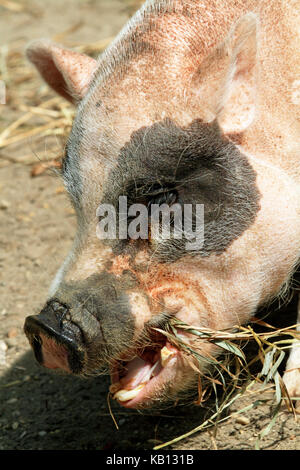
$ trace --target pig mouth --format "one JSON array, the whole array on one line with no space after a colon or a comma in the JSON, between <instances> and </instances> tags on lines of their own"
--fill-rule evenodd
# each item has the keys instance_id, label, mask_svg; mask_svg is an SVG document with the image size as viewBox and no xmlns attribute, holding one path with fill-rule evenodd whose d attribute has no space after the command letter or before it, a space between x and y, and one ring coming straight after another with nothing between
<instances>
[{"instance_id":1,"label":"pig mouth","mask_svg":"<svg viewBox=\"0 0 300 470\"><path fill-rule=\"evenodd\" d=\"M97 375L107 372L108 366L111 378L110 395L122 406L128 408L145 408L152 407L155 401L160 402L162 398L171 398L175 383L179 383L178 377L186 367L185 354L169 341L166 333L170 317L166 314L154 319L145 326L140 336L128 347L124 348L124 344L118 346L118 352L111 350L112 344L104 341L104 336L93 342L88 342L85 338L83 330L67 317L68 312L64 306L55 300L46 305L45 309L38 315L27 317L24 327L25 332L33 349L37 361L46 368L59 370L77 375L86 376ZM99 349L102 349L103 357L100 362L94 357L99 357ZM65 309L64 314L62 319L61 309Z\"/></svg>"},{"instance_id":2,"label":"pig mouth","mask_svg":"<svg viewBox=\"0 0 300 470\"><path fill-rule=\"evenodd\" d=\"M129 360L117 361L112 365L110 370L111 380L110 393L112 397L118 401L121 406L128 408L140 408L147 407L155 401L160 399L162 393L167 389L169 384L175 380L178 366L182 359L180 351L173 345L164 338L160 338L159 345L152 347L146 347L137 351L135 356Z\"/></svg>"}]
</instances>

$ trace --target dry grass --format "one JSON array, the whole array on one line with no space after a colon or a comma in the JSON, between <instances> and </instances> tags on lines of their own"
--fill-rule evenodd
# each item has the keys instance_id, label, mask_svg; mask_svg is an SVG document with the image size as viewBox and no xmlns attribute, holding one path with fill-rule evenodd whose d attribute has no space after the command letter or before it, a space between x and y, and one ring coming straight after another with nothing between
<instances>
[{"instance_id":1,"label":"dry grass","mask_svg":"<svg viewBox=\"0 0 300 470\"><path fill-rule=\"evenodd\" d=\"M11 117L10 122L5 117L4 126L0 119L0 159L16 163L23 163L29 165L35 165L38 161L34 151L27 155L11 156L9 151L12 146L29 142L37 144L50 137L60 143L57 150L53 150L54 144L49 156L48 148L44 155L39 154L38 159L44 163L48 161L60 160L64 142L70 131L75 111L74 107L63 98L53 95L47 86L42 83L35 70L27 62L20 50L20 42L0 47L0 79L6 83L7 97L7 104ZM111 38L106 41L102 41L96 44L85 46L77 49L93 51L96 56L107 46Z\"/></svg>"},{"instance_id":2,"label":"dry grass","mask_svg":"<svg viewBox=\"0 0 300 470\"><path fill-rule=\"evenodd\" d=\"M0 164L21 163L28 165L37 165L37 171L33 170L32 176L39 174L43 168L50 167L53 161L55 167L62 156L65 140L70 131L75 111L74 107L62 98L54 96L52 91L43 83L32 65L27 61L24 52L28 41L20 40L0 46L0 80L4 81L6 86L6 101L5 112L0 117ZM79 22L52 37L53 41L58 42L76 51L96 57L107 47L114 38L110 37L103 40L87 44L79 44L68 40L69 35L79 29L83 25ZM36 156L34 149L26 155L18 155L12 154L11 149L29 142L31 146L47 140L49 144L43 153ZM26 3L18 3L12 0L0 0L0 6L16 14L30 8ZM143 0L126 0L127 9L131 14L142 4ZM39 166L39 160L44 166ZM33 10L32 15L36 15Z\"/></svg>"},{"instance_id":3,"label":"dry grass","mask_svg":"<svg viewBox=\"0 0 300 470\"><path fill-rule=\"evenodd\" d=\"M260 432L256 444L258 449L260 440L269 433L276 420L279 412L283 407L294 414L295 420L297 412L293 402L300 398L290 397L281 376L278 371L280 365L293 345L300 340L300 332L296 330L296 325L285 328L276 328L265 322L255 318L253 322L265 328L264 332L256 333L251 325L234 327L229 330L219 331L191 326L175 319L171 321L167 331L157 330L167 337L169 341L191 358L191 365L198 370L199 376L198 398L197 404L201 406L207 399L208 392L215 391L215 412L205 421L189 432L156 447L155 450L174 444L200 431L222 423L241 414L249 412L249 410L267 402L273 402L273 415L267 427ZM199 355L197 344L208 342L219 347L225 354L221 361L214 357ZM232 414L224 414L234 402L251 395L253 403ZM257 347L257 354L249 360L245 355L243 349L250 342L255 342ZM203 361L209 363L211 372L203 374L197 367L197 362L203 365ZM250 368L256 363L261 363L261 371L253 375ZM184 340L180 332L184 332L190 335L189 344ZM216 384L223 388L222 398L219 399L220 392L216 390ZM210 385L203 388L202 384L203 380ZM266 398L262 398L265 393L270 395ZM259 383L259 388L255 387ZM255 400L255 395L259 396Z\"/></svg>"}]
</instances>

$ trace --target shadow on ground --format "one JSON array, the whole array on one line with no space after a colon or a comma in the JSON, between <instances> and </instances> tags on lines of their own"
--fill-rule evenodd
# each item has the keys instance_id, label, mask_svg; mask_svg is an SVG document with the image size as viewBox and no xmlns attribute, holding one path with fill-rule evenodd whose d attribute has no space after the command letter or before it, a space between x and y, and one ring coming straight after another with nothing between
<instances>
[{"instance_id":1,"label":"shadow on ground","mask_svg":"<svg viewBox=\"0 0 300 470\"><path fill-rule=\"evenodd\" d=\"M43 369L34 363L32 353L29 352L22 356L0 380L0 400L2 404L0 438L1 449L99 449L152 449L155 444L171 439L196 426L202 421L204 410L193 406L170 408L147 415L143 415L135 411L127 411L115 403L111 403L113 414L119 426L118 431L110 414L107 402L107 393L109 385L109 378L104 376L92 379L83 379L67 376L59 376Z\"/></svg>"}]
</instances>

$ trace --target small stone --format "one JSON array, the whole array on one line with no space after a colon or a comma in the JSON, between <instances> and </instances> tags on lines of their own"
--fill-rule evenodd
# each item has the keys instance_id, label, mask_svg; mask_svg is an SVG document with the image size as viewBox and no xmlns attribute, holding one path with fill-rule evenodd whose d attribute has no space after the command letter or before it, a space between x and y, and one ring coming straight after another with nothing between
<instances>
[{"instance_id":1,"label":"small stone","mask_svg":"<svg viewBox=\"0 0 300 470\"><path fill-rule=\"evenodd\" d=\"M13 338L17 336L18 334L18 330L16 328L12 328L7 334L8 338Z\"/></svg>"},{"instance_id":2,"label":"small stone","mask_svg":"<svg viewBox=\"0 0 300 470\"><path fill-rule=\"evenodd\" d=\"M12 398L8 400L5 402L8 404L13 404L17 402L19 400L16 398Z\"/></svg>"},{"instance_id":3,"label":"small stone","mask_svg":"<svg viewBox=\"0 0 300 470\"><path fill-rule=\"evenodd\" d=\"M56 191L55 189L56 194L61 194L65 192L65 188L62 186L60 186L56 188Z\"/></svg>"},{"instance_id":4,"label":"small stone","mask_svg":"<svg viewBox=\"0 0 300 470\"><path fill-rule=\"evenodd\" d=\"M46 431L39 431L38 434L38 436L43 437L48 434L47 433Z\"/></svg>"},{"instance_id":5,"label":"small stone","mask_svg":"<svg viewBox=\"0 0 300 470\"><path fill-rule=\"evenodd\" d=\"M250 424L250 422L249 418L248 418L244 416L238 416L236 419L236 423L244 425L246 425Z\"/></svg>"},{"instance_id":6,"label":"small stone","mask_svg":"<svg viewBox=\"0 0 300 470\"><path fill-rule=\"evenodd\" d=\"M121 427L123 424L125 424L126 420L127 419L121 418L118 423Z\"/></svg>"},{"instance_id":7,"label":"small stone","mask_svg":"<svg viewBox=\"0 0 300 470\"><path fill-rule=\"evenodd\" d=\"M14 422L12 425L12 429L15 430L19 427L19 423L18 422Z\"/></svg>"},{"instance_id":8,"label":"small stone","mask_svg":"<svg viewBox=\"0 0 300 470\"><path fill-rule=\"evenodd\" d=\"M72 208L68 208L70 209L66 209L65 212L67 216L70 216L75 214L75 210Z\"/></svg>"},{"instance_id":9,"label":"small stone","mask_svg":"<svg viewBox=\"0 0 300 470\"><path fill-rule=\"evenodd\" d=\"M1 200L0 201L0 210L7 210L10 206L9 202L3 199Z\"/></svg>"}]
</instances>

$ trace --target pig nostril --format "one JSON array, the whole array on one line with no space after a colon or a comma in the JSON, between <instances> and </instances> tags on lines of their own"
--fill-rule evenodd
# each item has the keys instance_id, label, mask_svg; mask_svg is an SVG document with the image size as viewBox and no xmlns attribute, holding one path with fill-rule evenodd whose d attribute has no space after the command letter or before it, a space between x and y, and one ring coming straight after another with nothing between
<instances>
[{"instance_id":1,"label":"pig nostril","mask_svg":"<svg viewBox=\"0 0 300 470\"><path fill-rule=\"evenodd\" d=\"M84 353L83 339L81 329L73 321L66 321L70 315L69 308L56 301L51 301L46 304L44 309L37 315L27 317L25 321L24 330L32 347L37 361L42 365L46 363L46 367L53 363L58 364L63 364L63 368L74 373L80 373L83 367ZM62 356L64 356L64 360L62 362Z\"/></svg>"},{"instance_id":2,"label":"pig nostril","mask_svg":"<svg viewBox=\"0 0 300 470\"><path fill-rule=\"evenodd\" d=\"M41 364L43 360L42 355L42 341L41 337L35 334L34 334L31 342L34 353L37 361Z\"/></svg>"}]
</instances>

